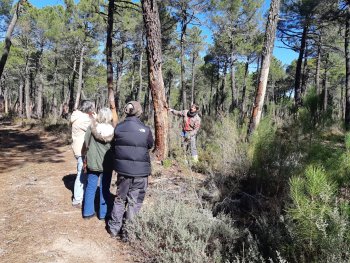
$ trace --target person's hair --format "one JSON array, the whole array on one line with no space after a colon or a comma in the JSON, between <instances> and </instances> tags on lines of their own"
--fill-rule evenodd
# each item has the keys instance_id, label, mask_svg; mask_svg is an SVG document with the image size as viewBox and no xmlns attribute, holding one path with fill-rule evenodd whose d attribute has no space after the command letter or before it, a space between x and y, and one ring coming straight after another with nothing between
<instances>
[{"instance_id":1,"label":"person's hair","mask_svg":"<svg viewBox=\"0 0 350 263\"><path fill-rule=\"evenodd\" d=\"M127 103L124 108L124 113L128 116L133 116L140 117L143 112L141 104L137 101L131 101Z\"/></svg>"},{"instance_id":2,"label":"person's hair","mask_svg":"<svg viewBox=\"0 0 350 263\"><path fill-rule=\"evenodd\" d=\"M199 106L195 104L193 104L192 103L191 108L193 107L197 108L196 109L197 112L199 110Z\"/></svg>"},{"instance_id":3,"label":"person's hair","mask_svg":"<svg viewBox=\"0 0 350 263\"><path fill-rule=\"evenodd\" d=\"M97 115L97 117L96 121L99 123L111 123L112 121L112 111L108 108L105 107L105 108L100 109Z\"/></svg>"},{"instance_id":4,"label":"person's hair","mask_svg":"<svg viewBox=\"0 0 350 263\"><path fill-rule=\"evenodd\" d=\"M80 105L79 110L85 113L88 113L94 111L94 106L93 102L92 102L88 100L83 100Z\"/></svg>"}]
</instances>

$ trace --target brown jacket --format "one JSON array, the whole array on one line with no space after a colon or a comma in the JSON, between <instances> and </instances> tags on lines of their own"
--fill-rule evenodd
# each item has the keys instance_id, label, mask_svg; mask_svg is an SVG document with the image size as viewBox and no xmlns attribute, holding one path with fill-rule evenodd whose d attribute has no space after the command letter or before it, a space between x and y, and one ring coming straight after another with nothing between
<instances>
[{"instance_id":1,"label":"brown jacket","mask_svg":"<svg viewBox=\"0 0 350 263\"><path fill-rule=\"evenodd\" d=\"M182 129L187 132L189 132L190 136L192 136L196 135L200 127L201 121L201 119L197 113L194 117L189 117L187 116L188 110L178 111L174 110L170 111L176 116L184 117L183 118Z\"/></svg>"}]
</instances>

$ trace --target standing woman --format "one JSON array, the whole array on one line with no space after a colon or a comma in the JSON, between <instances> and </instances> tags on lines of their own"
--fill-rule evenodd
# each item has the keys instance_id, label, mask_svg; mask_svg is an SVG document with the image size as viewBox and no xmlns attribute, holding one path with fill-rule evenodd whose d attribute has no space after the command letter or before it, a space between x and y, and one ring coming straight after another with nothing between
<instances>
[{"instance_id":1,"label":"standing woman","mask_svg":"<svg viewBox=\"0 0 350 263\"><path fill-rule=\"evenodd\" d=\"M91 218L95 216L94 201L99 179L100 179L100 189L99 194L100 198L99 207L99 219L101 220L105 218L107 214L107 204L109 204L110 198L110 187L113 165L113 159L110 142L112 141L114 133L114 129L112 125L112 113L110 109L106 108L102 108L97 115L96 119L92 118L91 125L87 130L85 136L85 148L87 160L87 184L84 197L83 217L86 219Z\"/></svg>"},{"instance_id":2,"label":"standing woman","mask_svg":"<svg viewBox=\"0 0 350 263\"><path fill-rule=\"evenodd\" d=\"M77 174L74 185L74 190L73 195L72 206L77 208L81 208L83 200L84 192L84 188L86 184L86 175L82 172L83 165L83 161L84 157L82 153L82 148L84 143L84 139L85 133L88 128L91 124L90 119L94 111L94 105L91 101L85 100L81 102L80 108L72 112L70 120L72 127L72 147L75 157L77 161Z\"/></svg>"}]
</instances>

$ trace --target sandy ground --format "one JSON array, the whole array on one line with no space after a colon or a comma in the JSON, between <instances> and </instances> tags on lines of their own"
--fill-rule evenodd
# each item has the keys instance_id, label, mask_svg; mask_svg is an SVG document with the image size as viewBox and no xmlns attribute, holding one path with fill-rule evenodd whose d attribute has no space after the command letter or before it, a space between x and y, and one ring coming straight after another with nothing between
<instances>
[{"instance_id":1,"label":"sandy ground","mask_svg":"<svg viewBox=\"0 0 350 263\"><path fill-rule=\"evenodd\" d=\"M80 209L72 208L71 203L72 189L75 177L76 162L69 145L64 145L61 139L35 129L14 126L9 123L1 122L0 127L0 262L96 262L112 263L135 262L134 257L129 253L130 247L126 244L110 238L105 229L105 222L97 219L83 220Z\"/></svg>"}]
</instances>

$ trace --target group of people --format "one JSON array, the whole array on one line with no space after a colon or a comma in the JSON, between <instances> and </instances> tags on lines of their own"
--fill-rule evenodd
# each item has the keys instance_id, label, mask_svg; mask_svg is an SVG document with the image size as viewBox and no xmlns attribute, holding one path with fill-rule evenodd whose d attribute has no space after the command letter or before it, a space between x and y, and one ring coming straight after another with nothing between
<instances>
[{"instance_id":1,"label":"group of people","mask_svg":"<svg viewBox=\"0 0 350 263\"><path fill-rule=\"evenodd\" d=\"M83 219L95 218L96 214L94 203L96 191L99 183L99 200L98 219L107 221L107 232L114 238L120 235L123 241L127 241L127 233L123 227L123 223L133 218L139 211L144 200L148 184L148 177L151 173L151 164L149 151L153 147L154 141L151 129L140 120L142 113L141 103L134 101L129 102L124 106L125 119L113 128L112 121L112 111L108 108L103 108L96 114L93 102L87 100L82 102L80 108L74 111L71 116L72 134L72 147L77 163L77 174L74 185L74 191L72 203L73 207L82 208ZM182 135L186 144L190 145L193 161L199 161L196 147L196 135L200 126L200 118L198 114L198 106L194 105L187 111L168 110L175 115L183 117L183 128ZM110 187L113 169L117 174L117 189L113 204L111 200Z\"/></svg>"}]
</instances>

